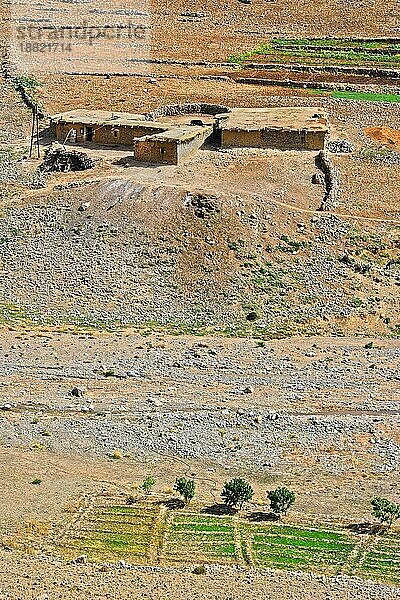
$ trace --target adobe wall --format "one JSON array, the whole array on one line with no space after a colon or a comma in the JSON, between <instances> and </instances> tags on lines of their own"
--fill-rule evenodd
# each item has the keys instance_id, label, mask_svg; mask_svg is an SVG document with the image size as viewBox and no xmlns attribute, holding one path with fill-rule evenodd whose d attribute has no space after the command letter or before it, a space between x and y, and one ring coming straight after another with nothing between
<instances>
[{"instance_id":1,"label":"adobe wall","mask_svg":"<svg viewBox=\"0 0 400 600\"><path fill-rule=\"evenodd\" d=\"M318 131L307 131L305 139L305 148L309 150L322 150L324 147L327 134L326 132Z\"/></svg>"},{"instance_id":2,"label":"adobe wall","mask_svg":"<svg viewBox=\"0 0 400 600\"><path fill-rule=\"evenodd\" d=\"M152 139L146 136L145 138L136 140L134 146L134 152L135 160L145 162L164 164L169 164L178 165L178 153L176 141L166 140L161 140L156 138Z\"/></svg>"},{"instance_id":3,"label":"adobe wall","mask_svg":"<svg viewBox=\"0 0 400 600\"><path fill-rule=\"evenodd\" d=\"M153 162L163 164L170 164L177 165L196 154L197 150L203 145L205 141L212 133L212 127L199 130L197 135L190 139L161 139L158 137L145 136L147 137L135 141L134 149L135 159L139 161L148 162Z\"/></svg>"},{"instance_id":4,"label":"adobe wall","mask_svg":"<svg viewBox=\"0 0 400 600\"><path fill-rule=\"evenodd\" d=\"M92 127L93 131L93 136L92 141L95 143L113 146L122 145L129 146L133 146L135 138L158 133L163 132L163 128L147 125L130 127L118 125L94 125L90 126L80 123L73 124L69 123L62 124L56 123L53 130L55 134L56 139L63 142L69 132L73 129L77 131L77 136L76 140L78 144L83 144L86 142L85 133L85 127ZM68 142L72 141L69 136ZM118 133L114 136L114 131Z\"/></svg>"},{"instance_id":5,"label":"adobe wall","mask_svg":"<svg viewBox=\"0 0 400 600\"><path fill-rule=\"evenodd\" d=\"M323 148L326 134L324 132L294 131L275 129L253 130L236 130L222 129L221 143L222 147L244 147L273 148L283 150L300 150L304 149L313 150L319 150Z\"/></svg>"}]
</instances>

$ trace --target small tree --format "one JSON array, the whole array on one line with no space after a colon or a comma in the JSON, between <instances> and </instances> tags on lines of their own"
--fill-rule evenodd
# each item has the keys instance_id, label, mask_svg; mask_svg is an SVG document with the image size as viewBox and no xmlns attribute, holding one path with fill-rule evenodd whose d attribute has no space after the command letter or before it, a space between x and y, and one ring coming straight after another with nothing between
<instances>
[{"instance_id":1,"label":"small tree","mask_svg":"<svg viewBox=\"0 0 400 600\"><path fill-rule=\"evenodd\" d=\"M295 494L286 487L280 487L273 490L267 491L267 497L270 501L270 505L271 509L274 513L279 515L282 513L286 515L290 507L294 504L295 500Z\"/></svg>"},{"instance_id":2,"label":"small tree","mask_svg":"<svg viewBox=\"0 0 400 600\"><path fill-rule=\"evenodd\" d=\"M394 521L400 518L400 504L397 504L385 498L379 497L374 497L371 501L372 508L372 512L373 516L379 520L383 524L381 525L386 525L388 530L389 530Z\"/></svg>"},{"instance_id":3,"label":"small tree","mask_svg":"<svg viewBox=\"0 0 400 600\"><path fill-rule=\"evenodd\" d=\"M195 484L194 480L183 478L177 478L174 485L174 490L176 491L183 497L185 504L194 498L195 494Z\"/></svg>"},{"instance_id":4,"label":"small tree","mask_svg":"<svg viewBox=\"0 0 400 600\"><path fill-rule=\"evenodd\" d=\"M151 489L155 484L156 483L154 477L150 474L148 474L145 478L141 486L141 487L147 495L149 493Z\"/></svg>"},{"instance_id":5,"label":"small tree","mask_svg":"<svg viewBox=\"0 0 400 600\"><path fill-rule=\"evenodd\" d=\"M226 505L231 508L236 508L238 505L241 510L244 504L244 503L250 500L253 496L254 492L251 486L244 480L240 478L235 478L225 483L221 495Z\"/></svg>"}]
</instances>

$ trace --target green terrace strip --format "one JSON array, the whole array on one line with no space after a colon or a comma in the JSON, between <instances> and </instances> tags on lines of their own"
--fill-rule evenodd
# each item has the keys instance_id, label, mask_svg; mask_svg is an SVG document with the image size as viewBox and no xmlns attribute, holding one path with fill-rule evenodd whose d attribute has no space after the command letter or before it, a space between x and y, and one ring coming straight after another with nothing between
<instances>
[{"instance_id":1,"label":"green terrace strip","mask_svg":"<svg viewBox=\"0 0 400 600\"><path fill-rule=\"evenodd\" d=\"M167 529L165 556L168 562L176 562L181 563L196 560L203 562L231 562L238 559L235 547L233 521L232 517L202 516L194 514L176 514Z\"/></svg>"},{"instance_id":2,"label":"green terrace strip","mask_svg":"<svg viewBox=\"0 0 400 600\"><path fill-rule=\"evenodd\" d=\"M371 578L400 584L400 551L399 536L391 534L383 537L379 536L371 543L365 556L361 564L355 567L356 574L360 576L367 576Z\"/></svg>"},{"instance_id":3,"label":"green terrace strip","mask_svg":"<svg viewBox=\"0 0 400 600\"><path fill-rule=\"evenodd\" d=\"M389 40L385 41L348 39L302 39L274 38L268 43L262 44L252 50L228 57L229 62L241 64L252 59L260 60L260 56L266 62L286 63L299 62L299 58L305 64L328 65L363 66L383 68L385 67L400 68L400 40Z\"/></svg>"},{"instance_id":4,"label":"green terrace strip","mask_svg":"<svg viewBox=\"0 0 400 600\"><path fill-rule=\"evenodd\" d=\"M400 103L400 95L388 93L361 92L345 91L334 91L323 89L309 89L308 91L313 94L316 95L329 97L337 99L344 99L360 101L377 102L396 103Z\"/></svg>"},{"instance_id":5,"label":"green terrace strip","mask_svg":"<svg viewBox=\"0 0 400 600\"><path fill-rule=\"evenodd\" d=\"M376 102L399 103L400 101L400 95L392 94L377 93L363 92L339 91L335 91L330 94L332 98L343 99L357 100L364 101Z\"/></svg>"},{"instance_id":6,"label":"green terrace strip","mask_svg":"<svg viewBox=\"0 0 400 600\"><path fill-rule=\"evenodd\" d=\"M112 499L99 500L99 504L79 514L56 547L62 555L70 559L85 553L89 560L114 562L122 559L133 564L161 564L174 565L211 563L253 565L259 568L285 569L321 573L332 575L341 573L400 585L400 537L397 533L383 534L356 534L340 527L299 525L282 522L260 521L254 522L245 514L213 514L206 512L197 504L171 510L163 500L138 499L134 504L127 505L120 499L111 504Z\"/></svg>"},{"instance_id":7,"label":"green terrace strip","mask_svg":"<svg viewBox=\"0 0 400 600\"><path fill-rule=\"evenodd\" d=\"M356 540L345 534L330 531L314 530L282 526L249 526L252 540L253 558L257 565L262 566L296 568L300 570L323 570L333 573L338 573L344 566L355 546Z\"/></svg>"},{"instance_id":8,"label":"green terrace strip","mask_svg":"<svg viewBox=\"0 0 400 600\"><path fill-rule=\"evenodd\" d=\"M315 47L330 47L347 48L347 47L366 50L367 49L376 49L378 50L395 49L400 51L400 40L387 40L383 39L377 40L369 40L353 38L324 38L320 39L308 38L274 38L271 43L276 47L282 46Z\"/></svg>"}]
</instances>

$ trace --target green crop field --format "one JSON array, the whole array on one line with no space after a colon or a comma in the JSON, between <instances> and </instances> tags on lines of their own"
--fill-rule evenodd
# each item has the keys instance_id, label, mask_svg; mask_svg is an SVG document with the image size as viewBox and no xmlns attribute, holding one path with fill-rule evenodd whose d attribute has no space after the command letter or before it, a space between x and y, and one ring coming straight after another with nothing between
<instances>
[{"instance_id":1,"label":"green crop field","mask_svg":"<svg viewBox=\"0 0 400 600\"><path fill-rule=\"evenodd\" d=\"M394 94L384 94L368 92L360 92L340 91L336 91L330 94L332 98L347 99L363 101L377 102L400 103L400 95Z\"/></svg>"},{"instance_id":2,"label":"green crop field","mask_svg":"<svg viewBox=\"0 0 400 600\"><path fill-rule=\"evenodd\" d=\"M356 540L347 534L319 529L307 529L281 525L277 526L253 525L246 525L246 530L250 533L253 559L256 565L286 568L295 568L301 570L317 570L321 569L325 571L335 573L339 572L348 559L356 544Z\"/></svg>"},{"instance_id":3,"label":"green crop field","mask_svg":"<svg viewBox=\"0 0 400 600\"><path fill-rule=\"evenodd\" d=\"M254 61L284 63L296 63L300 62L304 64L356 66L386 68L400 68L400 41L384 41L347 39L304 39L274 38L268 43L262 44L253 50L228 57L229 62L238 63L243 63L247 61Z\"/></svg>"},{"instance_id":4,"label":"green crop field","mask_svg":"<svg viewBox=\"0 0 400 600\"><path fill-rule=\"evenodd\" d=\"M204 515L184 515L176 514L167 528L165 556L168 562L183 562L187 559L202 562L232 562L238 558L235 550L233 522L231 517L220 517Z\"/></svg>"},{"instance_id":5,"label":"green crop field","mask_svg":"<svg viewBox=\"0 0 400 600\"><path fill-rule=\"evenodd\" d=\"M384 581L388 581L400 584L400 541L399 536L393 535L387 535L379 538L370 545L361 564L355 567L355 572L360 576L366 576L373 579L379 579Z\"/></svg>"},{"instance_id":6,"label":"green crop field","mask_svg":"<svg viewBox=\"0 0 400 600\"><path fill-rule=\"evenodd\" d=\"M101 503L78 514L57 543L58 549L65 557L72 558L84 553L92 561L116 561L122 559L133 564L193 564L214 563L252 565L260 568L264 567L317 572L331 574L344 573L396 584L400 584L400 536L395 534L377 535L360 535L338 527L306 526L282 522L259 521L254 523L245 516L227 514L219 515L210 514L193 505L182 509L169 509L161 502L143 500L130 505Z\"/></svg>"}]
</instances>

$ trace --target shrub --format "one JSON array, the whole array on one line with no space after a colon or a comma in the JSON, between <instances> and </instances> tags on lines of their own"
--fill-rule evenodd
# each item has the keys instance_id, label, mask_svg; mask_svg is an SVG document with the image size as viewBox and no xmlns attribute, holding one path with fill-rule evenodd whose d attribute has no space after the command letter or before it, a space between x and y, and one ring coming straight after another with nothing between
<instances>
[{"instance_id":1,"label":"shrub","mask_svg":"<svg viewBox=\"0 0 400 600\"><path fill-rule=\"evenodd\" d=\"M141 488L146 492L144 493L149 493L151 489L155 484L156 482L154 478L151 474L148 474L145 478L141 486Z\"/></svg>"},{"instance_id":2,"label":"shrub","mask_svg":"<svg viewBox=\"0 0 400 600\"><path fill-rule=\"evenodd\" d=\"M35 478L32 482L31 480L31 484L36 485L37 485L41 484L42 480L38 478Z\"/></svg>"},{"instance_id":3,"label":"shrub","mask_svg":"<svg viewBox=\"0 0 400 600\"><path fill-rule=\"evenodd\" d=\"M183 498L186 504L193 499L195 494L195 484L194 480L183 478L177 478L174 485L174 490L178 492Z\"/></svg>"},{"instance_id":4,"label":"shrub","mask_svg":"<svg viewBox=\"0 0 400 600\"><path fill-rule=\"evenodd\" d=\"M294 504L295 500L295 494L286 487L280 487L273 490L267 492L267 497L270 501L270 505L271 509L274 513L279 515L282 513L286 515L290 507Z\"/></svg>"},{"instance_id":5,"label":"shrub","mask_svg":"<svg viewBox=\"0 0 400 600\"><path fill-rule=\"evenodd\" d=\"M235 478L225 483L221 495L225 503L228 507L235 508L238 506L241 510L244 504L244 503L250 500L253 496L254 492L251 486L243 479L239 478Z\"/></svg>"},{"instance_id":6,"label":"shrub","mask_svg":"<svg viewBox=\"0 0 400 600\"><path fill-rule=\"evenodd\" d=\"M400 504L397 504L385 498L379 497L374 497L371 501L372 508L372 512L373 516L379 520L382 525L386 525L388 530L389 530L394 521L400 518Z\"/></svg>"},{"instance_id":7,"label":"shrub","mask_svg":"<svg viewBox=\"0 0 400 600\"><path fill-rule=\"evenodd\" d=\"M193 573L196 574L206 574L206 569L205 565L198 565L200 566L196 566L193 570Z\"/></svg>"}]
</instances>

